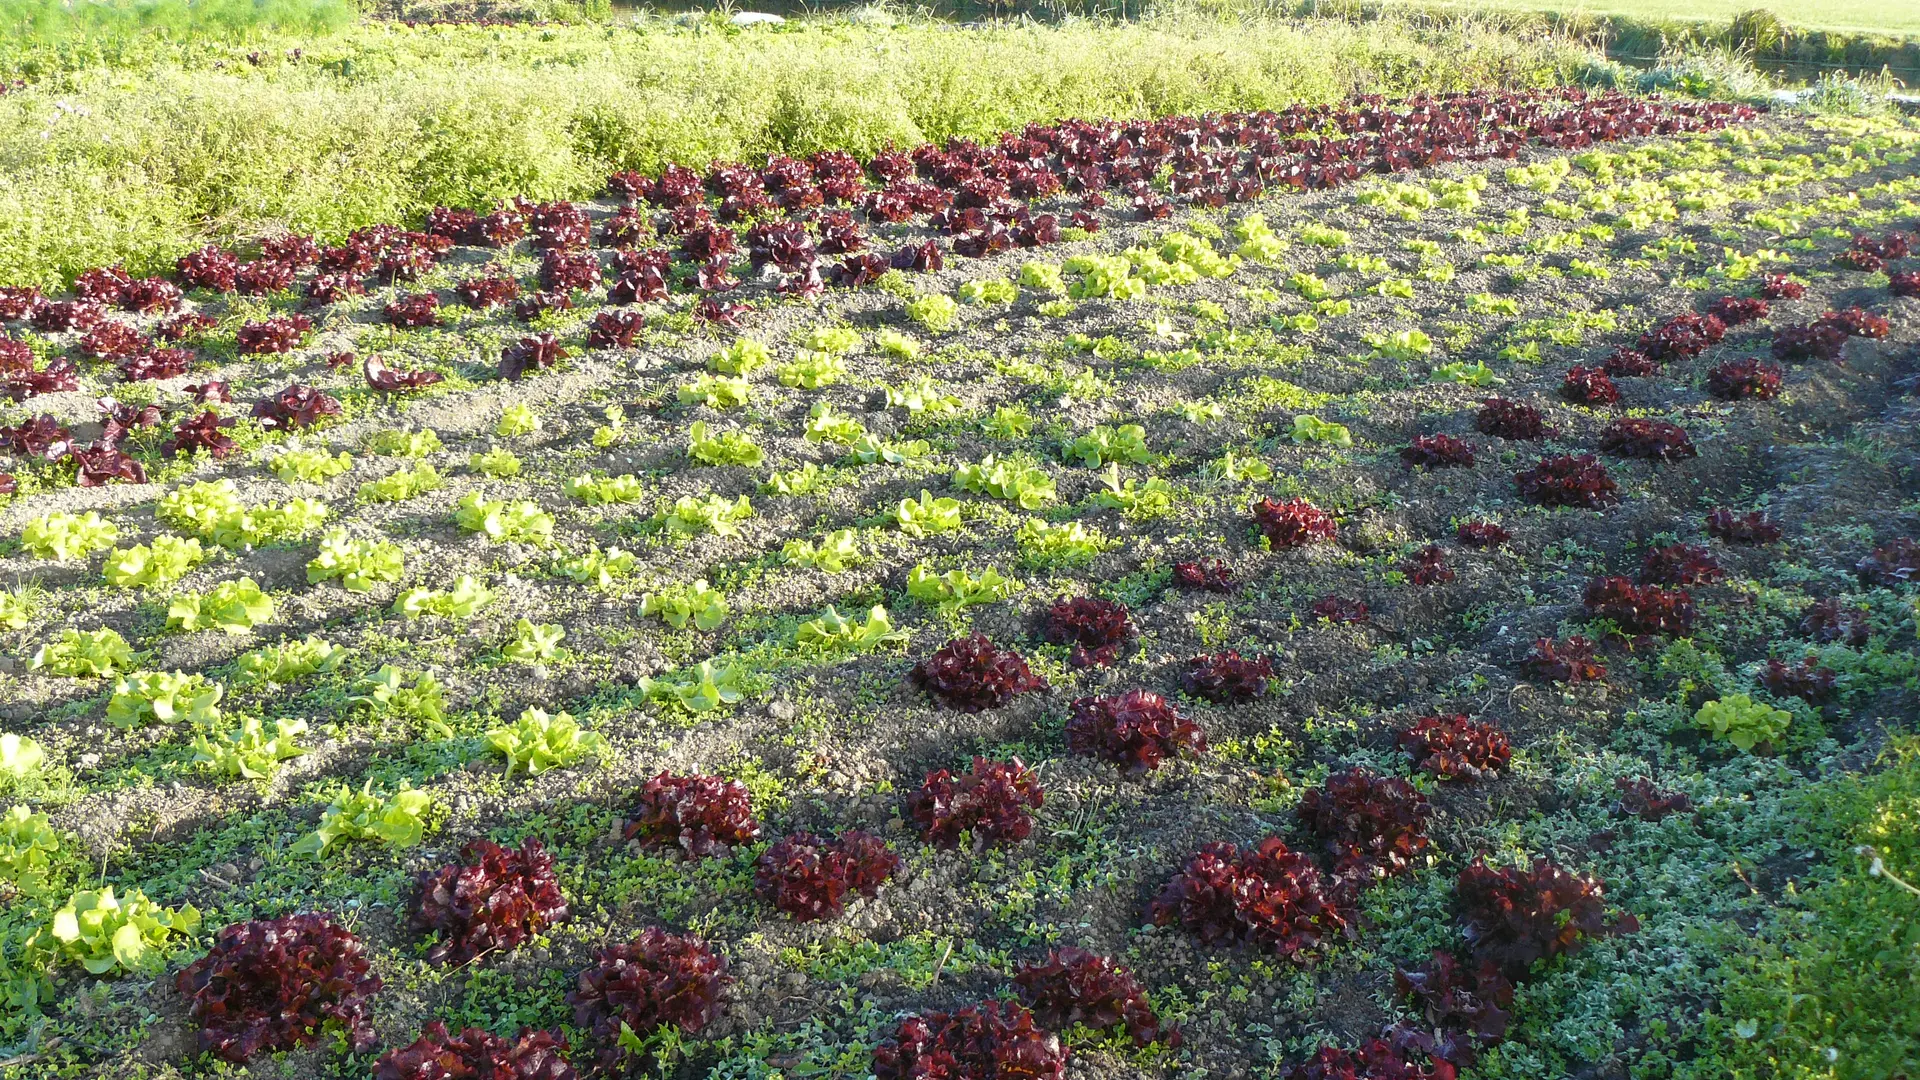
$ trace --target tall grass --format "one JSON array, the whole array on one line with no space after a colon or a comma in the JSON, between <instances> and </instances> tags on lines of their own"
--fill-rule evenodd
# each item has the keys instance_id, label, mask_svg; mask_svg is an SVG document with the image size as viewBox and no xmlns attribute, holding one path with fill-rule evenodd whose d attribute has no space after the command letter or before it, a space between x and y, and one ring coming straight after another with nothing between
<instances>
[{"instance_id":1,"label":"tall grass","mask_svg":"<svg viewBox=\"0 0 1920 1080\"><path fill-rule=\"evenodd\" d=\"M359 12L350 0L0 0L0 31L11 46L37 47L79 41L118 41L156 34L182 39L197 36L235 41L263 31L312 35L335 32L353 23Z\"/></svg>"},{"instance_id":2,"label":"tall grass","mask_svg":"<svg viewBox=\"0 0 1920 1080\"><path fill-rule=\"evenodd\" d=\"M307 46L305 59L211 69L170 61L131 76L106 70L71 74L0 99L0 282L53 284L90 266L122 260L137 271L153 269L206 238L233 240L284 227L334 236L367 222L404 219L437 203L481 206L513 193L545 198L594 194L608 171L840 147L859 153L958 135L978 136L1062 116L1139 116L1328 100L1360 92L1551 84L1577 75L1588 56L1559 40L1512 37L1465 22L1430 30L1392 21L1360 23L1197 18L960 28L921 21L889 22L872 16L800 21L781 31L736 32L710 22L514 29L366 25Z\"/></svg>"}]
</instances>

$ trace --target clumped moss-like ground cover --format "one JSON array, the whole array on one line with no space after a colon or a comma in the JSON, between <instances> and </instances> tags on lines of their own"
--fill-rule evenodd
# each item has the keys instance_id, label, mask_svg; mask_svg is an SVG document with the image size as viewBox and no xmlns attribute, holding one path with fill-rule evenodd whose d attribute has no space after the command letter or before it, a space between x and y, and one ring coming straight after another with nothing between
<instances>
[{"instance_id":1,"label":"clumped moss-like ground cover","mask_svg":"<svg viewBox=\"0 0 1920 1080\"><path fill-rule=\"evenodd\" d=\"M600 200L453 207L330 247L294 235L188 257L166 278L89 272L72 295L4 292L6 408L4 718L5 1062L16 1075L430 1076L431 1060L510 1064L518 1075L845 1076L1877 1076L1913 1053L1912 978L1916 509L1913 501L1918 129L1892 120L1811 120L1559 94L1458 98L1144 124L1041 127L975 147L614 176Z\"/></svg>"}]
</instances>

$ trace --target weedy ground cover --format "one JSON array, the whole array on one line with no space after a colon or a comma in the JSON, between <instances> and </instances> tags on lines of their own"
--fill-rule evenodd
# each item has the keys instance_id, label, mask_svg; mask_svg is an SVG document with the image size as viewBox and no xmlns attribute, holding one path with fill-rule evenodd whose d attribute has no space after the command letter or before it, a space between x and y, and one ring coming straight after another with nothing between
<instances>
[{"instance_id":1,"label":"weedy ground cover","mask_svg":"<svg viewBox=\"0 0 1920 1080\"><path fill-rule=\"evenodd\" d=\"M1911 973L1916 584L1920 561L1913 386L1920 300L1904 293L1920 222L1919 127L1892 119L1808 119L1574 91L1475 93L1137 121L1035 123L977 140L611 171L590 199L479 193L327 238L284 232L189 250L163 268L83 267L70 289L0 289L6 652L0 683L5 1070L21 1076L218 1074L417 1077L445 1064L524 1075L1481 1076L1880 1076L1914 1051Z\"/></svg>"}]
</instances>

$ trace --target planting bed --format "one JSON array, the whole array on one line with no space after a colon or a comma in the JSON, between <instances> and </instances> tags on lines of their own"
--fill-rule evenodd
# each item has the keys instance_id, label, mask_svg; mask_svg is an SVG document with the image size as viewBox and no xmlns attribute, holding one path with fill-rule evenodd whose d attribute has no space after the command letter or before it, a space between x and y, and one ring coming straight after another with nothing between
<instances>
[{"instance_id":1,"label":"planting bed","mask_svg":"<svg viewBox=\"0 0 1920 1080\"><path fill-rule=\"evenodd\" d=\"M1732 956L1827 866L1794 822L1795 800L1911 729L1919 536L1912 395L1920 330L1920 128L1571 93L1446 98L1127 125L1065 122L981 146L614 176L600 201L452 208L333 244L290 236L184 256L172 281L92 271L66 297L0 289L4 478L0 790L17 809L0 834L11 1067L33 1075L283 1074L301 1076L1294 1077L1730 1075L1749 1018L1719 1008Z\"/></svg>"}]
</instances>

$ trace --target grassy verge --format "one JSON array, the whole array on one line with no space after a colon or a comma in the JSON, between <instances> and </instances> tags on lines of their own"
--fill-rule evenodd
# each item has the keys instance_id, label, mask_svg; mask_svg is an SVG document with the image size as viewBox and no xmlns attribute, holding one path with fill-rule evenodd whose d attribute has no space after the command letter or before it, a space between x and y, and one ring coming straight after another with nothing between
<instances>
[{"instance_id":1,"label":"grassy verge","mask_svg":"<svg viewBox=\"0 0 1920 1080\"><path fill-rule=\"evenodd\" d=\"M1061 116L1129 116L1275 106L1354 94L1550 84L1577 76L1589 56L1562 38L1513 35L1467 20L1427 29L1394 20L1310 23L1193 17L962 29L937 23L853 17L798 21L785 30L746 32L645 20L630 25L529 28L419 28L369 24L308 45L303 55L213 66L207 50L159 54L139 72L93 69L55 76L0 102L0 283L54 282L91 266L123 260L135 271L152 270L208 238L234 239L281 227L333 235L370 222L398 220L439 203L481 206L506 195L581 197L598 189L608 170L843 147L858 153L954 136L982 136Z\"/></svg>"},{"instance_id":2,"label":"grassy verge","mask_svg":"<svg viewBox=\"0 0 1920 1080\"><path fill-rule=\"evenodd\" d=\"M1897 1076L1920 1057L1920 898L1885 875L1872 874L1873 856L1859 849L1871 847L1891 874L1910 883L1920 878L1920 741L1908 737L1886 752L1883 770L1811 790L1796 818L1815 831L1813 846L1823 857L1832 877L1788 901L1752 945L1728 964L1730 978L1708 1030L1722 1048L1711 1067L1714 1075L1742 1078L1775 1077L1785 1080Z\"/></svg>"}]
</instances>

